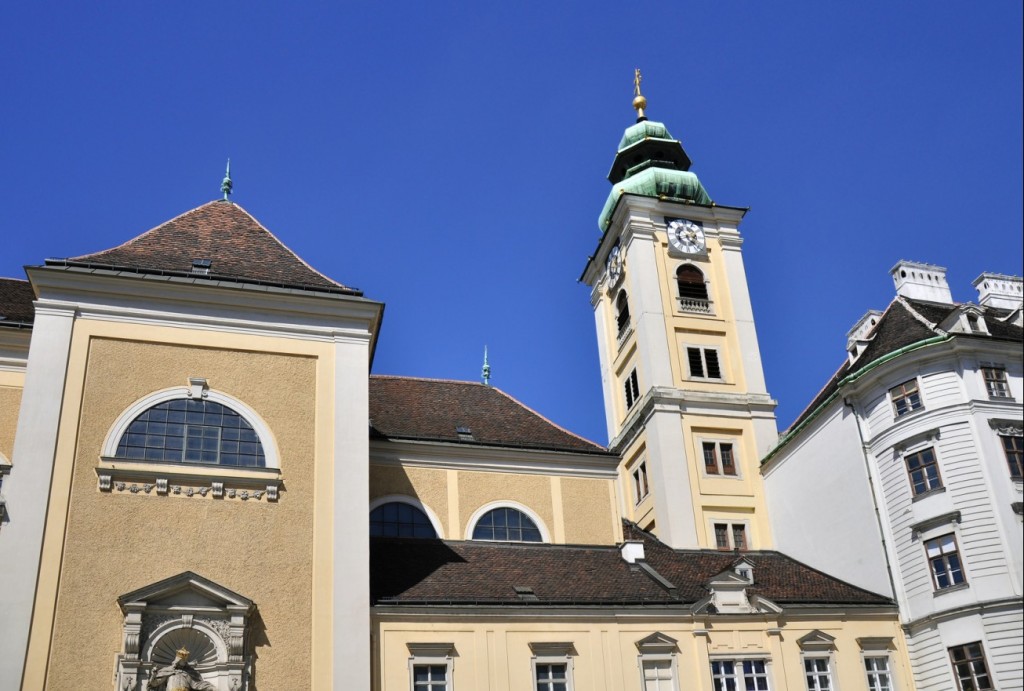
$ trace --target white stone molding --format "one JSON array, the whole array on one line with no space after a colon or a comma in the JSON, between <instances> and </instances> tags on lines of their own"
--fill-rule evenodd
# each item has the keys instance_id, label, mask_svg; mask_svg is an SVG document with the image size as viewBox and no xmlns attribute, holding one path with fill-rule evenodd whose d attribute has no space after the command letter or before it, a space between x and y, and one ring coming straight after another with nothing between
<instances>
[{"instance_id":1,"label":"white stone molding","mask_svg":"<svg viewBox=\"0 0 1024 691\"><path fill-rule=\"evenodd\" d=\"M417 498L408 495L394 494L379 497L371 501L369 505L369 511L370 513L377 508L388 503L400 503L409 505L416 508L425 514L433 527L439 539L444 539L444 533L441 522L435 512L423 503Z\"/></svg>"},{"instance_id":2,"label":"white stone molding","mask_svg":"<svg viewBox=\"0 0 1024 691\"><path fill-rule=\"evenodd\" d=\"M546 525L539 516L533 510L522 504L511 500L501 500L488 503L478 508L471 516L467 524L465 535L465 540L473 540L472 535L478 521L488 512L494 509L501 508L512 508L520 511L529 517L537 527L541 534L542 542L547 543L552 543L551 534Z\"/></svg>"},{"instance_id":3,"label":"white stone molding","mask_svg":"<svg viewBox=\"0 0 1024 691\"><path fill-rule=\"evenodd\" d=\"M153 392L139 399L124 410L107 432L100 455L109 458L115 457L118 443L132 421L151 407L171 400L192 398L198 389L202 398L218 403L235 411L253 428L259 438L263 448L267 468L280 469L280 457L275 438L269 427L257 413L242 401L228 394L209 388L205 379L191 377L189 386L172 387Z\"/></svg>"},{"instance_id":4,"label":"white stone molding","mask_svg":"<svg viewBox=\"0 0 1024 691\"><path fill-rule=\"evenodd\" d=\"M154 670L171 664L178 648L185 647L190 651L189 662L204 680L216 686L219 691L245 691L253 672L253 656L247 642L247 633L255 607L252 601L192 572L186 572L121 596L118 603L124 615L122 652L117 655L116 684L117 691L143 691Z\"/></svg>"},{"instance_id":5,"label":"white stone molding","mask_svg":"<svg viewBox=\"0 0 1024 691\"><path fill-rule=\"evenodd\" d=\"M1024 423L1020 420L998 419L993 418L988 421L990 427L1000 436L1020 436L1024 435Z\"/></svg>"}]
</instances>

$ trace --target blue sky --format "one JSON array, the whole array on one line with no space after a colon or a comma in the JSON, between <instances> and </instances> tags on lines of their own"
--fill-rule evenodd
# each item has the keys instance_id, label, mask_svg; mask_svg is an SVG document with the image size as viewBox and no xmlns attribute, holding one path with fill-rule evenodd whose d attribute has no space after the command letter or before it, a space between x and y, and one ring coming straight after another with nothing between
<instances>
[{"instance_id":1,"label":"blue sky","mask_svg":"<svg viewBox=\"0 0 1024 691\"><path fill-rule=\"evenodd\" d=\"M632 123L632 70L642 67L650 118L664 121L690 154L696 172L716 203L752 207L743 225L745 259L769 390L779 401L780 427L790 422L843 360L846 330L869 308L883 308L894 296L887 270L901 258L942 264L960 301L975 297L969 282L983 271L1022 274L1022 21L1020 0L968 4L948 2L777 3L443 2L5 3L0 10L0 275L22 277L22 265L105 249L217 196L225 159L232 158L236 200L315 267L387 304L374 372L460 379L478 379L484 344L490 347L493 383L564 426L597 441L606 441L592 313L586 288L575 282L598 238L596 219L610 187L605 177L623 129Z\"/></svg>"}]
</instances>

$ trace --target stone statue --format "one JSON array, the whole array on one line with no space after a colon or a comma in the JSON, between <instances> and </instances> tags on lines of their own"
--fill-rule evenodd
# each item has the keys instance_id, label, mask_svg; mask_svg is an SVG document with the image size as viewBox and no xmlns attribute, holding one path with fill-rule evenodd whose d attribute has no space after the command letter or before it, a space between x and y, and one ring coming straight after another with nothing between
<instances>
[{"instance_id":1,"label":"stone statue","mask_svg":"<svg viewBox=\"0 0 1024 691\"><path fill-rule=\"evenodd\" d=\"M192 690L201 691L217 691L217 687L203 680L200 674L188 663L189 651L183 648L178 650L174 661L168 666L155 670L147 683L147 689L162 689L166 691Z\"/></svg>"}]
</instances>

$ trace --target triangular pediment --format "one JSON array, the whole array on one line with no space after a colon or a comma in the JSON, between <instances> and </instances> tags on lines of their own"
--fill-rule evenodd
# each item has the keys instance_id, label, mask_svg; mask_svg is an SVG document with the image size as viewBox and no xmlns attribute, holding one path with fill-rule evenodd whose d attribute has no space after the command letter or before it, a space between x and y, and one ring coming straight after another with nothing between
<instances>
[{"instance_id":1,"label":"triangular pediment","mask_svg":"<svg viewBox=\"0 0 1024 691\"><path fill-rule=\"evenodd\" d=\"M634 643L641 653L669 653L678 650L678 640L660 632L656 632Z\"/></svg>"},{"instance_id":2,"label":"triangular pediment","mask_svg":"<svg viewBox=\"0 0 1024 691\"><path fill-rule=\"evenodd\" d=\"M803 650L830 650L835 648L835 637L823 632L819 630L814 630L797 640L799 647Z\"/></svg>"},{"instance_id":3,"label":"triangular pediment","mask_svg":"<svg viewBox=\"0 0 1024 691\"><path fill-rule=\"evenodd\" d=\"M184 572L177 575L143 587L119 597L118 602L123 609L130 605L144 605L149 608L156 607L183 608L214 608L218 609L237 608L252 609L253 601L215 582L192 572Z\"/></svg>"}]
</instances>

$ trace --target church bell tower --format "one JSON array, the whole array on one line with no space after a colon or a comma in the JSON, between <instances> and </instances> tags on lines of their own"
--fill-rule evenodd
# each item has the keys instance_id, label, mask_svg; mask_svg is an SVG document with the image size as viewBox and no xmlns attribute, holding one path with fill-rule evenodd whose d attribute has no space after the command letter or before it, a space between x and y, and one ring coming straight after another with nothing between
<instances>
[{"instance_id":1,"label":"church bell tower","mask_svg":"<svg viewBox=\"0 0 1024 691\"><path fill-rule=\"evenodd\" d=\"M633 105L639 117L625 130L608 177L613 186L599 218L601 239L581 278L592 290L610 446L622 454L620 469L625 515L675 548L760 549L772 547L758 462L776 441L775 401L767 394L743 262L739 226L747 209L715 204L691 168L689 157L664 124L648 120L637 69Z\"/></svg>"}]
</instances>

